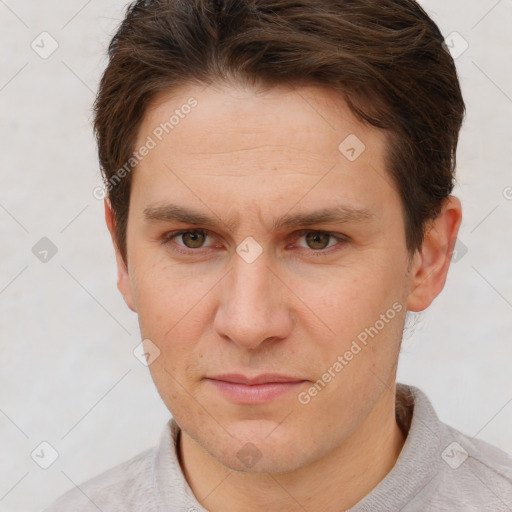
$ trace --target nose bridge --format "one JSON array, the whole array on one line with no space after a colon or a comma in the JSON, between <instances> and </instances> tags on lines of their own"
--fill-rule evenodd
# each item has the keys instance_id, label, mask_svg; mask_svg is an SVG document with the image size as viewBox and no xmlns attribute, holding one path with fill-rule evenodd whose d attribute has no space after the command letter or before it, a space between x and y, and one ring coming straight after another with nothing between
<instances>
[{"instance_id":1,"label":"nose bridge","mask_svg":"<svg viewBox=\"0 0 512 512\"><path fill-rule=\"evenodd\" d=\"M215 322L218 334L229 338L233 341L248 348L254 348L270 337L284 337L290 325L286 320L287 313L278 282L272 272L266 255L262 253L252 261L245 259L237 253L233 259L233 266L228 278L223 284L223 289L221 295L221 302Z\"/></svg>"},{"instance_id":2,"label":"nose bridge","mask_svg":"<svg viewBox=\"0 0 512 512\"><path fill-rule=\"evenodd\" d=\"M273 302L276 290L271 290L275 283L272 278L272 274L268 267L267 257L261 254L252 261L244 259L244 257L237 254L233 263L233 269L231 273L228 293L226 296L230 309L239 315L243 315L245 323L257 317L261 320L268 315Z\"/></svg>"}]
</instances>

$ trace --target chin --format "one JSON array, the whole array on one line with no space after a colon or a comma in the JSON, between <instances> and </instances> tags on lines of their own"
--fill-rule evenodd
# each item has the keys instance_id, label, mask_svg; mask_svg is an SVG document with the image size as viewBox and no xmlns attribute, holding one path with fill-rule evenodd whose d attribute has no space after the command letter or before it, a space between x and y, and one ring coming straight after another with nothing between
<instances>
[{"instance_id":1,"label":"chin","mask_svg":"<svg viewBox=\"0 0 512 512\"><path fill-rule=\"evenodd\" d=\"M315 459L315 454L304 452L305 442L308 437L306 431L299 434L288 428L275 422L260 420L247 420L230 425L227 429L233 438L224 432L222 441L217 436L211 446L204 445L211 455L228 468L234 471L248 473L269 473L274 474L292 472L311 462ZM310 448L312 450L319 449L317 445L313 443Z\"/></svg>"},{"instance_id":2,"label":"chin","mask_svg":"<svg viewBox=\"0 0 512 512\"><path fill-rule=\"evenodd\" d=\"M303 454L292 454L283 450L267 450L264 448L260 453L255 460L254 465L251 461L241 460L236 456L231 456L225 460L220 459L219 462L231 470L244 473L253 474L281 474L293 472L308 464L303 458ZM244 446L240 450L241 453L248 447Z\"/></svg>"}]
</instances>

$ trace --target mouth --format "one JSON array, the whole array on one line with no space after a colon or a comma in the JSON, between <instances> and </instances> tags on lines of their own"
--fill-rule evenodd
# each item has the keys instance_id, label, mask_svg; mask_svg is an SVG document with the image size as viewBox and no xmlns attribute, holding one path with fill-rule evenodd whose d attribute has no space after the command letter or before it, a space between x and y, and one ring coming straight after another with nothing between
<instances>
[{"instance_id":1,"label":"mouth","mask_svg":"<svg viewBox=\"0 0 512 512\"><path fill-rule=\"evenodd\" d=\"M239 374L226 374L213 377L206 378L223 396L234 402L244 404L259 404L269 402L295 390L308 380L277 374L264 374L252 378Z\"/></svg>"}]
</instances>

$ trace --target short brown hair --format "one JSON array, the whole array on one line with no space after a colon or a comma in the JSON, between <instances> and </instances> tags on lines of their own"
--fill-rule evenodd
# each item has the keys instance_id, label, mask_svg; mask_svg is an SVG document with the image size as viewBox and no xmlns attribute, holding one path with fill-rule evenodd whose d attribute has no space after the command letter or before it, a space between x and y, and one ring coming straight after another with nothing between
<instances>
[{"instance_id":1,"label":"short brown hair","mask_svg":"<svg viewBox=\"0 0 512 512\"><path fill-rule=\"evenodd\" d=\"M458 136L465 110L454 62L443 44L443 38L437 26L414 0L147 0L130 3L126 15L109 46L109 62L102 76L94 108L94 124L100 164L114 215L117 244L126 263L126 231L130 199L131 173L123 173L123 179L113 183L115 173L129 162L145 110L157 94L188 84L233 80L242 84L258 83L265 86L306 84L326 86L338 90L357 118L385 131L388 136L387 167L401 197L404 216L406 245L411 254L421 247L427 221L436 217L453 187Z\"/></svg>"}]
</instances>

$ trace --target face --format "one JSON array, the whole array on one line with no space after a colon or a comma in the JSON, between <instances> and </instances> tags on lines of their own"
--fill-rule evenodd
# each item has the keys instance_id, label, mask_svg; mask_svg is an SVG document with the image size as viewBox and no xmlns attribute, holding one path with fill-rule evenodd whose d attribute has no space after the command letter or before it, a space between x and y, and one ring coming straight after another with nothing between
<instances>
[{"instance_id":1,"label":"face","mask_svg":"<svg viewBox=\"0 0 512 512\"><path fill-rule=\"evenodd\" d=\"M413 282L405 240L401 201L385 167L385 134L358 122L337 93L317 86L262 91L218 85L185 87L162 97L146 113L138 135L137 149L152 139L155 144L134 170L127 228L127 269L119 262L119 286L128 305L138 314L142 338L151 340L161 353L149 367L158 392L184 433L224 465L238 471L287 472L316 461L344 442L363 424L394 379L403 325ZM276 373L296 383L252 387L221 382L224 374L239 374L248 378ZM261 460L252 469L243 458L252 449ZM162 132L161 126L175 114L172 129Z\"/></svg>"}]
</instances>

